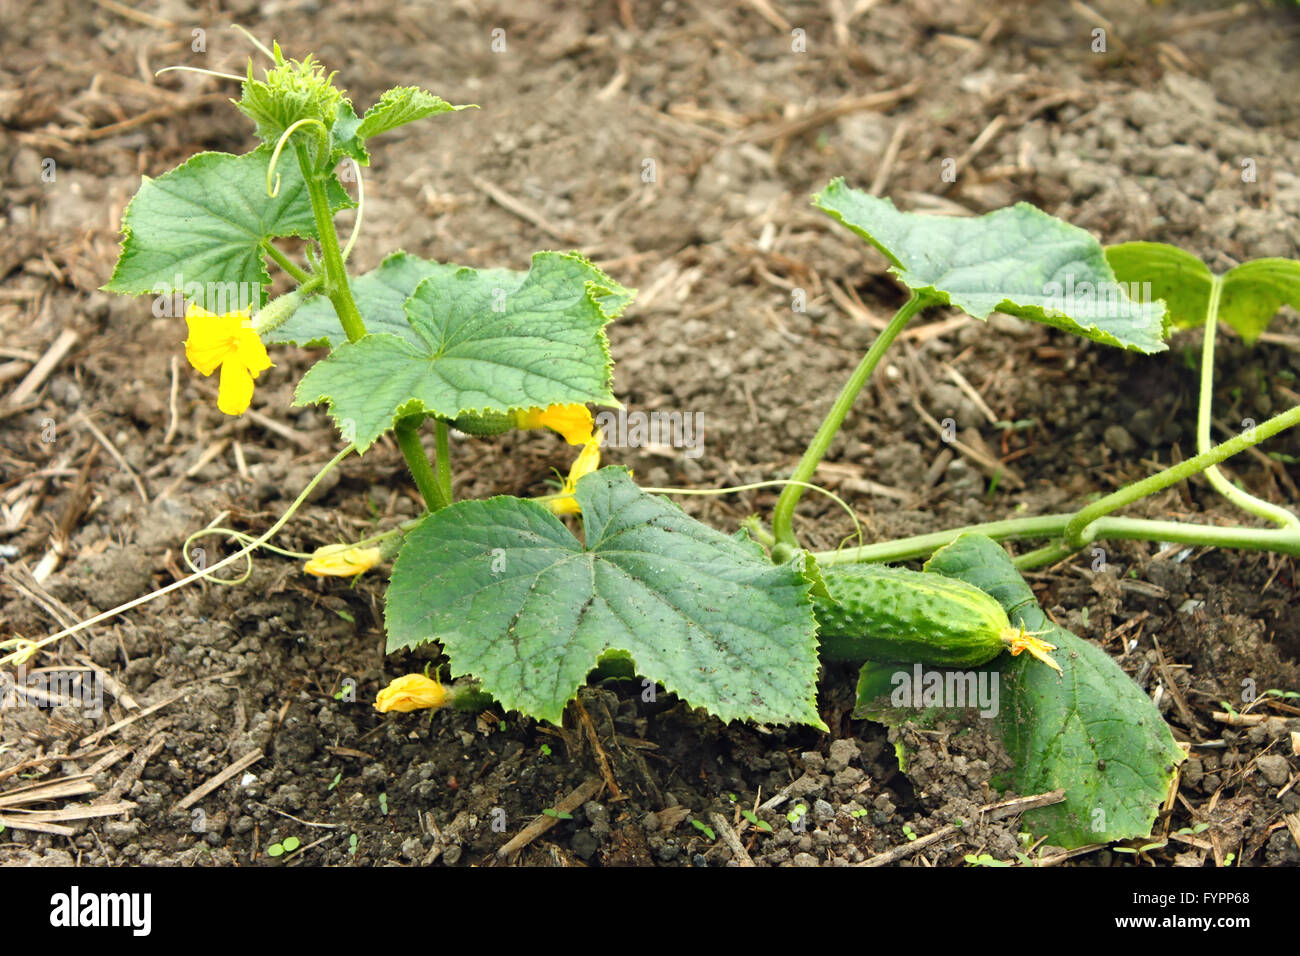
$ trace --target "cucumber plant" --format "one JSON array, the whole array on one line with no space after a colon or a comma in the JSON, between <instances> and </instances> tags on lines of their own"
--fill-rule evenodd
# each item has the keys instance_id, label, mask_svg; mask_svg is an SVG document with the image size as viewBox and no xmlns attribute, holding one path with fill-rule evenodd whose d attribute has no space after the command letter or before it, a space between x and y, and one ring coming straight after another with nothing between
<instances>
[{"instance_id":1,"label":"cucumber plant","mask_svg":"<svg viewBox=\"0 0 1300 956\"><path fill-rule=\"evenodd\" d=\"M362 173L376 138L403 125L467 110L413 86L390 89L363 114L310 56L299 62L259 45L271 63L259 79L251 60L235 105L253 121L258 145L241 155L205 151L142 185L124 213L122 250L106 290L185 302L186 356L200 375L220 374L216 404L226 415L246 412L274 346L292 344L319 352L295 390L295 405L324 404L344 445L271 529L256 537L228 531L244 547L166 588L10 652L0 663L17 663L62 637L230 566L269 542L332 467L392 435L427 510L419 518L360 541L327 545L305 558L311 574L353 576L393 561L384 617L390 653L440 641L453 677L472 679L445 694L434 677L407 675L379 694L379 708L399 711L493 698L507 708L554 723L592 672L636 673L719 717L826 728L815 703L820 654L862 660L859 713L895 722L907 708L881 715L872 706L879 676L903 662L996 670L1015 691L997 726L1017 769L1005 785L1024 792L1067 786L1068 803L1036 812L1056 843L1142 836L1180 753L1156 710L1105 654L1046 621L1016 569L1047 562L1108 536L1300 551L1296 528L1231 529L1110 517L1119 507L1213 466L1300 421L1299 407L1071 514L1018 519L813 555L800 547L793 526L795 507L866 381L908 321L931 307L953 306L983 320L995 310L1048 324L1105 344L1151 354L1166 349L1166 303L1115 296L1080 303L1060 297L1062 282L1117 289L1116 273L1145 275L1158 259L1104 250L1090 234L1024 204L965 220L913 215L835 180L814 201L880 250L910 295L851 375L779 496L768 530L756 517L734 536L697 521L617 467L600 467L600 443L588 405L618 407L605 328L636 296L576 252L537 251L523 270L469 268L394 251L370 272L355 276L347 265L363 221ZM547 428L581 449L557 493L457 501L450 438L452 429L487 440L516 428ZM1247 290L1257 314L1297 300L1293 263L1209 282L1206 314L1237 321ZM994 539L1045 537L1049 543L1012 561ZM1178 322L1190 310L1176 275L1162 288ZM871 565L933 555L924 572ZM354 208L351 236L341 244L334 218ZM271 266L291 288L271 298ZM344 188L339 169L355 171L356 199ZM1129 770L1093 780L1099 762ZM1069 714L1067 741L1045 746ZM1101 829L1082 825L1099 808L1108 822Z\"/></svg>"}]
</instances>

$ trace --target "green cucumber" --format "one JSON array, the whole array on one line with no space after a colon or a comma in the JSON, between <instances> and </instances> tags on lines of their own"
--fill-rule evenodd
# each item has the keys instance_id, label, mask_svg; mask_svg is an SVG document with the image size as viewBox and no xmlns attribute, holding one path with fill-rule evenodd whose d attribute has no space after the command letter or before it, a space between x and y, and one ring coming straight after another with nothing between
<instances>
[{"instance_id":1,"label":"green cucumber","mask_svg":"<svg viewBox=\"0 0 1300 956\"><path fill-rule=\"evenodd\" d=\"M820 570L830 599L813 596L823 659L855 661L896 661L919 662L942 666L970 667L985 664L1024 636L1012 625L1000 604L987 593L965 582L936 574L871 564L826 567Z\"/></svg>"},{"instance_id":2,"label":"green cucumber","mask_svg":"<svg viewBox=\"0 0 1300 956\"><path fill-rule=\"evenodd\" d=\"M463 433L477 437L489 437L501 434L517 428L514 412L483 411L462 414L451 422L452 426Z\"/></svg>"}]
</instances>

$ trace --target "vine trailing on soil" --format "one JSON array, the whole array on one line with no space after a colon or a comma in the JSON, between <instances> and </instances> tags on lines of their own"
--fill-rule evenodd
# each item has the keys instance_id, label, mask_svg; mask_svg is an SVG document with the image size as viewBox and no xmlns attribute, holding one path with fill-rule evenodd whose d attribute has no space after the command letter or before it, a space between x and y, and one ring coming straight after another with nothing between
<instances>
[{"instance_id":1,"label":"vine trailing on soil","mask_svg":"<svg viewBox=\"0 0 1300 956\"><path fill-rule=\"evenodd\" d=\"M260 145L241 156L205 151L141 187L124 214L122 251L106 289L119 293L186 296L187 358L202 375L220 371L219 408L243 414L270 359L266 345L294 344L324 351L296 386L295 404L326 404L346 447L327 467L391 434L427 507L425 515L368 539L320 548L305 567L310 573L351 576L394 559L384 619L390 653L440 641L452 676L472 679L448 690L428 674L405 674L377 694L378 709L398 712L491 700L532 717L556 722L591 673L640 675L721 718L826 727L816 705L820 622L832 657L900 656L863 663L857 714L890 723L952 716L951 703L926 691L900 700L886 690L905 669L928 686L955 662L973 662L1006 693L992 726L1016 764L1003 786L1027 793L1066 788L1065 803L1038 811L1033 824L1062 846L1145 835L1181 752L1155 709L1105 654L1046 620L1016 569L1050 562L1108 537L1300 552L1300 518L1229 483L1216 466L1300 421L1298 406L1210 447L1209 430L1215 329L1220 319L1253 340L1283 303L1300 305L1300 263L1261 259L1218 277L1180 249L1139 243L1104 249L1091 235L1024 203L967 220L915 215L835 180L813 202L882 252L909 296L846 381L789 480L743 486L782 485L768 531L755 515L733 536L690 518L660 495L728 490L638 488L625 468L600 466L601 437L588 405L617 407L605 330L635 299L628 290L578 253L536 252L525 271L467 268L394 252L370 273L350 275L347 260L361 227L361 168L369 165L371 140L402 125L467 109L411 86L389 89L362 115L312 57L289 61L274 44L262 80L250 62L236 106L254 121ZM1163 351L1168 326L1206 325L1197 455L1067 514L1018 518L817 554L801 550L794 528L795 509L865 384L908 321L933 307L953 307L981 320L997 310L1148 355ZM452 428L485 440L515 428L548 428L579 450L558 492L538 498L457 499L449 436ZM1277 527L1224 528L1114 516L1123 507L1201 472L1228 500ZM266 546L301 499L273 527L225 559L148 597L164 594ZM142 603L144 598L8 654L0 663L16 663L64 635ZM835 566L929 557L924 571L863 572ZM1047 544L1012 561L997 540L1043 538ZM357 208L347 247L341 247L334 217ZM335 174L341 164L357 172L357 202ZM272 300L270 264L294 287ZM302 263L275 242L292 237L305 243ZM1125 776L1095 774L1098 761L1126 768ZM1131 296L1132 283L1149 283L1157 297ZM1050 748L1068 713L1081 718Z\"/></svg>"}]
</instances>

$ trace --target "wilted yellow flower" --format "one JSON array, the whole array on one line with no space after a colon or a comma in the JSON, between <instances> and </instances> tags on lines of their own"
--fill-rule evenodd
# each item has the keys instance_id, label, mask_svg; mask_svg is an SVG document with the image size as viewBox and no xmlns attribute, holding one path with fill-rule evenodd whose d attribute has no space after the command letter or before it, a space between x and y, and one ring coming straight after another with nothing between
<instances>
[{"instance_id":1,"label":"wilted yellow flower","mask_svg":"<svg viewBox=\"0 0 1300 956\"><path fill-rule=\"evenodd\" d=\"M369 570L381 561L381 549L377 547L362 548L348 545L329 545L316 549L303 568L307 573L319 576L354 576Z\"/></svg>"},{"instance_id":2,"label":"wilted yellow flower","mask_svg":"<svg viewBox=\"0 0 1300 956\"><path fill-rule=\"evenodd\" d=\"M254 389L254 378L272 365L264 345L251 326L251 316L248 310L215 315L191 303L185 312L189 335L185 343L186 357L190 364L203 375L209 376L220 367L218 408L228 415L240 415L249 407Z\"/></svg>"},{"instance_id":3,"label":"wilted yellow flower","mask_svg":"<svg viewBox=\"0 0 1300 956\"><path fill-rule=\"evenodd\" d=\"M562 404L541 408L533 408L514 411L516 427L522 429L548 428L562 435L570 445L585 445L592 437L594 426L593 416L587 406L580 404Z\"/></svg>"},{"instance_id":4,"label":"wilted yellow flower","mask_svg":"<svg viewBox=\"0 0 1300 956\"><path fill-rule=\"evenodd\" d=\"M556 515L575 514L580 513L580 508L574 496L578 480L598 469L600 464L600 447L604 431L598 431L585 442L583 449L571 467L568 476L563 482L562 489L558 494L544 497L541 501Z\"/></svg>"},{"instance_id":5,"label":"wilted yellow flower","mask_svg":"<svg viewBox=\"0 0 1300 956\"><path fill-rule=\"evenodd\" d=\"M1012 656L1017 656L1024 651L1029 652L1032 656L1056 670L1058 674L1062 673L1062 669L1050 655L1050 651L1057 649L1055 645L1049 643L1039 638L1032 632L1027 632L1022 624L1019 634L1009 641L1009 649Z\"/></svg>"},{"instance_id":6,"label":"wilted yellow flower","mask_svg":"<svg viewBox=\"0 0 1300 956\"><path fill-rule=\"evenodd\" d=\"M447 705L451 701L452 693L439 682L421 674L413 673L395 679L376 696L375 708L381 712L409 712L422 709L437 709Z\"/></svg>"}]
</instances>

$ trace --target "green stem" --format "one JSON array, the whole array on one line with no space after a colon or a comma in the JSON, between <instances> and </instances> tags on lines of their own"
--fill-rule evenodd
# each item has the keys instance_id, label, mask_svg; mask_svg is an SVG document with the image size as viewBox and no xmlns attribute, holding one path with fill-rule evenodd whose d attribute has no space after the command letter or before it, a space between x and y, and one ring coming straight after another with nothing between
<instances>
[{"instance_id":1,"label":"green stem","mask_svg":"<svg viewBox=\"0 0 1300 956\"><path fill-rule=\"evenodd\" d=\"M354 343L366 335L365 325L351 292L345 263L341 251L328 198L326 173L312 167L306 148L300 143L295 143L295 152L307 187L315 221L325 276L324 291L330 299L350 343ZM430 511L438 510L450 504L450 474L446 456L439 454L439 469L447 468L444 482L434 473L419 437L420 418L399 421L395 426L395 435L416 484Z\"/></svg>"},{"instance_id":2,"label":"green stem","mask_svg":"<svg viewBox=\"0 0 1300 956\"><path fill-rule=\"evenodd\" d=\"M877 338L845 384L791 476L792 482L809 483L860 392L889 346L915 314L932 304L931 299L915 294L900 308ZM802 484L791 483L783 490L773 511L772 530L778 546L783 545L788 549L798 545L792 527L794 511L804 491Z\"/></svg>"},{"instance_id":3,"label":"green stem","mask_svg":"<svg viewBox=\"0 0 1300 956\"><path fill-rule=\"evenodd\" d=\"M445 496L422 445L419 434L419 418L400 420L394 428L396 440L406 460L413 478L430 511L437 511L449 504L449 498Z\"/></svg>"},{"instance_id":4,"label":"green stem","mask_svg":"<svg viewBox=\"0 0 1300 956\"><path fill-rule=\"evenodd\" d=\"M295 143L295 151L306 183L315 221L326 279L325 291L333 304L349 342L356 342L366 334L365 325L351 293L346 267L342 256L329 202L325 177L313 169L304 146Z\"/></svg>"},{"instance_id":5,"label":"green stem","mask_svg":"<svg viewBox=\"0 0 1300 956\"><path fill-rule=\"evenodd\" d=\"M1116 491L1079 511L1065 528L1064 537L1069 544L1079 548L1087 541L1086 532L1091 522L1133 502L1167 488L1231 457L1285 429L1300 423L1300 406L1296 406L1252 429L1253 435L1249 433L1237 436L1203 453Z\"/></svg>"},{"instance_id":6,"label":"green stem","mask_svg":"<svg viewBox=\"0 0 1300 956\"><path fill-rule=\"evenodd\" d=\"M435 421L436 463L438 485L445 499L449 503L453 500L449 440L449 424L441 419Z\"/></svg>"},{"instance_id":7,"label":"green stem","mask_svg":"<svg viewBox=\"0 0 1300 956\"><path fill-rule=\"evenodd\" d=\"M817 552L813 555L820 566L867 562L893 562L924 558L966 533L978 533L997 540L1021 538L1054 537L1062 533L1072 514L1060 514L989 522L862 546L841 548L835 551Z\"/></svg>"},{"instance_id":8,"label":"green stem","mask_svg":"<svg viewBox=\"0 0 1300 956\"><path fill-rule=\"evenodd\" d=\"M1198 411L1197 452L1206 452L1211 446L1211 406L1213 397L1214 359L1218 313L1223 284L1222 278L1216 275L1212 280L1211 290L1205 320ZM1211 466L1203 473L1214 489L1238 507L1285 528L1300 528L1300 518L1288 510L1252 495L1230 482L1217 467Z\"/></svg>"},{"instance_id":9,"label":"green stem","mask_svg":"<svg viewBox=\"0 0 1300 956\"><path fill-rule=\"evenodd\" d=\"M926 557L965 533L979 533L998 540L1029 537L1057 537L1065 539L1019 557L1017 567L1038 566L1064 557L1099 539L1112 538L1176 542L1196 545L1273 551L1300 556L1300 528L1290 527L1268 529L1212 526L1142 519L1106 517L1114 510L1179 482L1250 447L1253 443L1244 434L1170 468L1114 492L1075 513L995 521L865 546L818 553L814 555L820 565L907 560ZM1300 405L1255 427L1255 441L1261 441L1300 423Z\"/></svg>"},{"instance_id":10,"label":"green stem","mask_svg":"<svg viewBox=\"0 0 1300 956\"><path fill-rule=\"evenodd\" d=\"M268 240L264 240L261 245L265 252L287 273L300 283L304 283L311 277L310 273L300 267L288 258L286 254Z\"/></svg>"},{"instance_id":11,"label":"green stem","mask_svg":"<svg viewBox=\"0 0 1300 956\"><path fill-rule=\"evenodd\" d=\"M1017 567L1028 568L1053 563L1096 541L1108 539L1140 540L1254 550L1269 550L1300 556L1300 534L1291 529L1227 527L1133 518L1105 517L1095 521L1088 527L1088 539L1077 548L1059 541L1016 558ZM975 524L948 530L860 547L814 553L818 565L824 567L837 564L873 562L895 562L925 558L967 533L981 534L997 540L1060 537L1075 514L1066 513Z\"/></svg>"}]
</instances>

